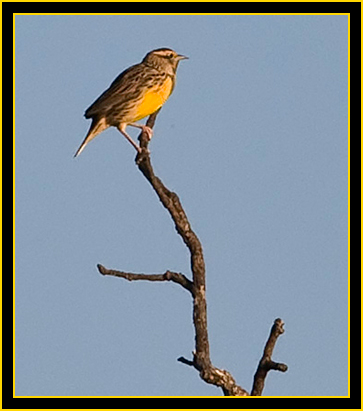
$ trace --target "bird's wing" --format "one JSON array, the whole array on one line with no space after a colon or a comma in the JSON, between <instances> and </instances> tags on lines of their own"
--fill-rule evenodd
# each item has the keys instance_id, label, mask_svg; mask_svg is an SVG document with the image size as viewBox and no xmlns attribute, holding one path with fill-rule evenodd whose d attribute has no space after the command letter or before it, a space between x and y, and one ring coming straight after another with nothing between
<instances>
[{"instance_id":1,"label":"bird's wing","mask_svg":"<svg viewBox=\"0 0 363 411\"><path fill-rule=\"evenodd\" d=\"M86 110L85 115L86 119L98 115L106 114L116 103L119 108L123 101L126 103L133 99L138 98L144 89L143 84L149 80L148 74L151 74L152 69L142 64L139 64L132 66L124 71L115 79L107 90Z\"/></svg>"}]
</instances>

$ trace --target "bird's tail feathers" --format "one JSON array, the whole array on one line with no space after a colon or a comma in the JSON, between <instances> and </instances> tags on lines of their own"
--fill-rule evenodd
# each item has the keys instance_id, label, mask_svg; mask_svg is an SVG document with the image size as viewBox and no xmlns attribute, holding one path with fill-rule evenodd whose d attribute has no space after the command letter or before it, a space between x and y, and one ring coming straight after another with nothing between
<instances>
[{"instance_id":1,"label":"bird's tail feathers","mask_svg":"<svg viewBox=\"0 0 363 411\"><path fill-rule=\"evenodd\" d=\"M93 139L100 133L110 126L106 125L106 121L105 118L99 119L94 118L91 125L89 130L85 138L73 157L77 157L84 149L89 142Z\"/></svg>"}]
</instances>

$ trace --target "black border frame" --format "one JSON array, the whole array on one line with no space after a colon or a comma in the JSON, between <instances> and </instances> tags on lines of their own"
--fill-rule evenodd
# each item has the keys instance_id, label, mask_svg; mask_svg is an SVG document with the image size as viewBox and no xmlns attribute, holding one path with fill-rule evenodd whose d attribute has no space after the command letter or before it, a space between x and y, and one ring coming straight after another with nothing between
<instances>
[{"instance_id":1,"label":"black border frame","mask_svg":"<svg viewBox=\"0 0 363 411\"><path fill-rule=\"evenodd\" d=\"M9 337L12 329L12 318L9 314L8 303L9 298L3 298L3 364L2 409L149 409L189 409L240 409L244 408L253 409L361 409L361 354L360 327L361 321L360 278L357 276L350 281L355 284L351 289L351 301L358 305L355 310L351 309L351 323L355 325L351 329L351 356L355 366L351 366L350 397L335 398L331 397L318 398L310 397L292 398L284 397L284 403L268 398L256 401L244 399L211 405L209 401L187 402L173 402L174 398L148 398L132 397L109 398L106 406L104 400L109 397L91 398L68 398L68 403L60 397L54 398L43 398L35 397L19 398L13 397L13 378L8 378L12 373L9 368L10 361L5 361L7 353L13 350L12 338ZM300 13L350 13L350 102L355 101L350 106L351 131L356 122L360 131L361 96L361 2L338 2L334 3L316 2L271 2L252 3L248 2L204 3L164 2L162 3L142 3L143 12L155 12L168 10L171 14L177 10L185 12L192 5L194 11L202 10L206 13L259 13L288 13L294 11ZM12 63L13 47L12 36L9 27L13 28L13 13L51 13L55 10L60 13L85 12L89 13L106 12L113 13L133 11L138 3L130 2L116 3L106 2L85 3L77 2L8 2L2 3L3 53L3 88L4 96L8 94L8 87L5 87L5 82L10 76L10 60ZM3 104L3 120L8 119L7 112L13 109L9 104ZM351 144L358 142L358 148L353 151L360 154L360 139L351 137ZM3 292L11 287L7 283L9 276L3 276ZM4 146L10 139L3 139L3 153L8 153ZM178 397L192 399L194 397ZM3 102L8 101L3 96ZM334 357L332 352L332 362Z\"/></svg>"}]
</instances>

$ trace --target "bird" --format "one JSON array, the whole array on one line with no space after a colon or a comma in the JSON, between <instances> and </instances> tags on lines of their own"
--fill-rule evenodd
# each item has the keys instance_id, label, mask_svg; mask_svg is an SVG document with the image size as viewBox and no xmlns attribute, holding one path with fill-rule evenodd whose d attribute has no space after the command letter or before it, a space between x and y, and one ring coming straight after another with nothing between
<instances>
[{"instance_id":1,"label":"bird","mask_svg":"<svg viewBox=\"0 0 363 411\"><path fill-rule=\"evenodd\" d=\"M142 148L126 133L126 127L131 126L139 128L151 139L152 135L152 129L136 122L159 110L170 96L175 86L177 68L180 61L189 58L177 53L169 48L158 48L147 53L141 62L128 68L118 75L107 90L103 92L85 112L85 117L92 120L90 128L84 140L74 155L75 158L82 152L88 143L103 131L112 126L116 127L140 154Z\"/></svg>"}]
</instances>

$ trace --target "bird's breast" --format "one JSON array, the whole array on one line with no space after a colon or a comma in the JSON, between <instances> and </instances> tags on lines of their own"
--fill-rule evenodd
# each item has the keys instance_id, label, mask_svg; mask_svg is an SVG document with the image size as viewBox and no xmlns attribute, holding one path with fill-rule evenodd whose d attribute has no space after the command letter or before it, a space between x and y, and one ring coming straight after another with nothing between
<instances>
[{"instance_id":1,"label":"bird's breast","mask_svg":"<svg viewBox=\"0 0 363 411\"><path fill-rule=\"evenodd\" d=\"M148 88L137 107L136 117L135 122L153 113L159 109L165 102L169 97L173 89L173 80L169 75L161 82L155 82L155 84Z\"/></svg>"}]
</instances>

